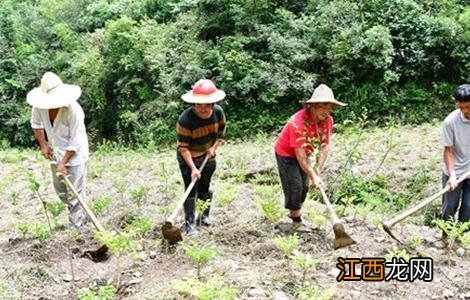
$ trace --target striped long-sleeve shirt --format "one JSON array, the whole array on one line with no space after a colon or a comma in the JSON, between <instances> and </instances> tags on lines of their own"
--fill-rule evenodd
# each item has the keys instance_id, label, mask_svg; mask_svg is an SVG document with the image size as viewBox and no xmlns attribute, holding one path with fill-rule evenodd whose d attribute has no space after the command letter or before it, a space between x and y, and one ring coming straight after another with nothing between
<instances>
[{"instance_id":1,"label":"striped long-sleeve shirt","mask_svg":"<svg viewBox=\"0 0 470 300\"><path fill-rule=\"evenodd\" d=\"M191 107L185 110L179 117L177 124L178 148L182 147L187 148L192 152L204 153L212 146L217 139L223 139L225 135L225 116L223 110L220 106L215 104L213 108L213 113L211 117L207 119L202 119L197 116Z\"/></svg>"}]
</instances>

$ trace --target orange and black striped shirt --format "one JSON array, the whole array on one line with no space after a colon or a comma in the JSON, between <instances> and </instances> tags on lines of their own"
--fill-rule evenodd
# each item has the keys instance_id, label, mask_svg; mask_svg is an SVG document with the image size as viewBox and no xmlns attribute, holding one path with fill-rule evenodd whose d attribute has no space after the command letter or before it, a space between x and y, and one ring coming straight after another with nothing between
<instances>
[{"instance_id":1,"label":"orange and black striped shirt","mask_svg":"<svg viewBox=\"0 0 470 300\"><path fill-rule=\"evenodd\" d=\"M191 107L185 110L179 117L176 128L178 137L178 143L177 141L178 148L183 147L195 152L206 152L214 143L218 139L223 139L225 136L225 116L223 110L220 106L215 104L213 108L213 112L211 117L207 119L202 119L197 116Z\"/></svg>"}]
</instances>

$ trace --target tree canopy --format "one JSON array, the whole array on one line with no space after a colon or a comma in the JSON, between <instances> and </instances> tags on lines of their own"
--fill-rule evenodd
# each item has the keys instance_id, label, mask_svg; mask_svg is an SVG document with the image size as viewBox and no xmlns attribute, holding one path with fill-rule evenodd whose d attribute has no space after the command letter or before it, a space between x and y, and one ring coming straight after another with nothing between
<instances>
[{"instance_id":1,"label":"tree canopy","mask_svg":"<svg viewBox=\"0 0 470 300\"><path fill-rule=\"evenodd\" d=\"M152 145L175 140L175 121L185 105L179 97L201 78L210 78L228 94L222 105L228 118L228 137L240 137L278 129L299 106L298 101L309 97L318 84L327 83L338 98L350 105L334 113L336 120L357 120L366 110L369 119L378 121L397 120L409 123L417 123L443 117L454 105L451 96L455 85L470 81L470 7L464 0L364 0L360 1L338 0L141 0L2 0L0 13L0 142L19 146L31 146L33 141L29 123L30 109L25 100L27 92L37 85L45 71L54 71L66 82L80 85L83 92L80 102L85 110L88 130L94 140L105 138L136 145Z\"/></svg>"}]
</instances>

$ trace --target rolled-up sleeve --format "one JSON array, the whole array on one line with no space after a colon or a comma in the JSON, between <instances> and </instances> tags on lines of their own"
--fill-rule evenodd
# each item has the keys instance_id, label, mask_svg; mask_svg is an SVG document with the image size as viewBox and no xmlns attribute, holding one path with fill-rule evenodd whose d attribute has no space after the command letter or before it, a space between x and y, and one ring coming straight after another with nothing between
<instances>
[{"instance_id":1,"label":"rolled-up sleeve","mask_svg":"<svg viewBox=\"0 0 470 300\"><path fill-rule=\"evenodd\" d=\"M83 142L83 138L86 134L86 130L84 122L84 113L80 106L76 106L72 109L69 109L69 118L70 138L69 143L66 149L68 151L72 151L77 152L80 147L82 146Z\"/></svg>"},{"instance_id":2,"label":"rolled-up sleeve","mask_svg":"<svg viewBox=\"0 0 470 300\"><path fill-rule=\"evenodd\" d=\"M34 108L33 106L32 112L32 116L30 121L32 129L43 129L44 127L40 117L40 112L38 108Z\"/></svg>"}]
</instances>

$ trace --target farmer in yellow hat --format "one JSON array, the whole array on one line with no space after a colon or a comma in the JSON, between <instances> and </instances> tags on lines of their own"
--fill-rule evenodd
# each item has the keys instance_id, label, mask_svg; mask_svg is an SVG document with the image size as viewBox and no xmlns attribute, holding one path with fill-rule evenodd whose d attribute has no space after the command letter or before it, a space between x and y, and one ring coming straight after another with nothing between
<instances>
[{"instance_id":1,"label":"farmer in yellow hat","mask_svg":"<svg viewBox=\"0 0 470 300\"><path fill-rule=\"evenodd\" d=\"M83 195L85 190L88 154L88 141L84 121L84 113L77 101L81 94L81 88L76 85L64 84L58 76L51 72L46 72L42 77L40 86L33 89L27 95L27 103L33 107L32 112L31 125L34 135L39 143L42 155L47 159L53 161L57 167L57 171L67 175L79 194ZM86 213L82 207L56 175L54 166L52 172L53 184L56 192L61 200L68 205L69 213L69 221L72 226L79 228L86 223L87 219Z\"/></svg>"},{"instance_id":2,"label":"farmer in yellow hat","mask_svg":"<svg viewBox=\"0 0 470 300\"><path fill-rule=\"evenodd\" d=\"M178 148L177 157L186 190L193 180L198 180L195 186L184 203L185 219L185 232L187 236L197 234L195 215L195 203L196 197L207 202L206 208L202 214L198 219L203 226L209 226L213 223L209 217L210 203L213 193L209 188L212 176L216 168L216 164L215 157L217 148L220 142L224 138L225 124L225 116L222 108L215 103L225 98L225 93L217 88L211 80L203 79L195 83L191 91L184 94L181 98L186 102L192 104L192 106L183 111L178 120L177 125L178 140L177 145ZM210 158L202 172L198 170L207 154Z\"/></svg>"},{"instance_id":3,"label":"farmer in yellow hat","mask_svg":"<svg viewBox=\"0 0 470 300\"><path fill-rule=\"evenodd\" d=\"M321 84L315 89L311 98L304 102L304 108L295 113L289 120L283 128L275 142L275 152L280 178L285 200L285 208L289 210L288 217L292 219L294 227L300 230L302 228L301 207L306 198L309 186L318 187L324 184L320 176L325 162L328 156L330 142L333 126L333 119L331 115L332 109L337 106L345 106L346 104L336 100L331 89L327 85Z\"/></svg>"}]
</instances>

